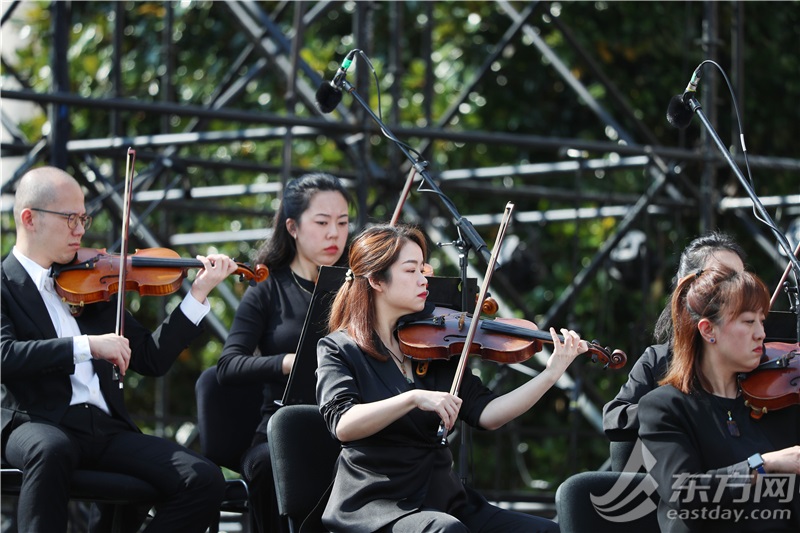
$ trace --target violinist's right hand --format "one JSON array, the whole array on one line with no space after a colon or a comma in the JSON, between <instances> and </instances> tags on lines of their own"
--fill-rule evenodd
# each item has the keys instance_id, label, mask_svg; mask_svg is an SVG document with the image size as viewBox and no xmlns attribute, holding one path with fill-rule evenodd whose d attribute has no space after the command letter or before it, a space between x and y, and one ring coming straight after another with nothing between
<instances>
[{"instance_id":1,"label":"violinist's right hand","mask_svg":"<svg viewBox=\"0 0 800 533\"><path fill-rule=\"evenodd\" d=\"M424 411L435 412L441 419L444 423L448 431L452 429L456 422L463 400L459 397L446 392L434 391L416 389L410 392L413 396L416 407Z\"/></svg>"},{"instance_id":2,"label":"violinist's right hand","mask_svg":"<svg viewBox=\"0 0 800 533\"><path fill-rule=\"evenodd\" d=\"M282 373L285 375L289 375L293 366L295 360L296 354L294 353L288 353L284 355L282 362Z\"/></svg>"},{"instance_id":3,"label":"violinist's right hand","mask_svg":"<svg viewBox=\"0 0 800 533\"><path fill-rule=\"evenodd\" d=\"M120 374L124 376L128 368L131 354L128 338L112 333L101 335L89 335L88 337L91 353L93 358L108 361L118 367Z\"/></svg>"}]
</instances>

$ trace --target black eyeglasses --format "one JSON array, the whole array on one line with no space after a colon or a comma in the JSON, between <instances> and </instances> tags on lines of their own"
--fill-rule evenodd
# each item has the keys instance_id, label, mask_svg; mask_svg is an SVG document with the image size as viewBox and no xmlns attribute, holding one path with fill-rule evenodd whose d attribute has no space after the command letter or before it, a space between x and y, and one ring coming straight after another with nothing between
<instances>
[{"instance_id":1,"label":"black eyeglasses","mask_svg":"<svg viewBox=\"0 0 800 533\"><path fill-rule=\"evenodd\" d=\"M88 230L91 226L92 220L92 216L86 215L79 215L76 213L66 213L37 208L29 208L33 211L48 213L61 216L67 219L67 224L70 229L76 229L79 220L85 230Z\"/></svg>"}]
</instances>

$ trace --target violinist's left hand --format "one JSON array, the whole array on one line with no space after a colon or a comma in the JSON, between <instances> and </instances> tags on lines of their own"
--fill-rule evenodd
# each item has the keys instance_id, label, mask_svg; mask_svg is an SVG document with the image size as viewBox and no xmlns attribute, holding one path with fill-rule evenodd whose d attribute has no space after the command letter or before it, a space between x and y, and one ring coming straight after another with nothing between
<instances>
[{"instance_id":1,"label":"violinist's left hand","mask_svg":"<svg viewBox=\"0 0 800 533\"><path fill-rule=\"evenodd\" d=\"M193 297L200 303L205 303L208 294L223 280L235 272L238 267L235 261L225 255L219 254L212 254L208 256L199 255L195 257L204 264L204 268L198 272L192 285L191 292Z\"/></svg>"},{"instance_id":2,"label":"violinist's left hand","mask_svg":"<svg viewBox=\"0 0 800 533\"><path fill-rule=\"evenodd\" d=\"M540 374L521 386L494 399L486 406L480 416L479 423L480 427L489 430L497 429L530 409L561 376L578 354L588 351L589 347L576 332L562 329L563 343L559 340L554 328L550 327L550 331L553 341L554 349L546 364L545 368Z\"/></svg>"},{"instance_id":3,"label":"violinist's left hand","mask_svg":"<svg viewBox=\"0 0 800 533\"><path fill-rule=\"evenodd\" d=\"M553 373L557 380L567 369L567 368L578 355L586 352L589 348L587 342L581 339L578 333L572 330L561 329L561 333L564 340L563 344L559 339L554 328L550 327L550 331L553 341L554 349L546 364L545 372Z\"/></svg>"}]
</instances>

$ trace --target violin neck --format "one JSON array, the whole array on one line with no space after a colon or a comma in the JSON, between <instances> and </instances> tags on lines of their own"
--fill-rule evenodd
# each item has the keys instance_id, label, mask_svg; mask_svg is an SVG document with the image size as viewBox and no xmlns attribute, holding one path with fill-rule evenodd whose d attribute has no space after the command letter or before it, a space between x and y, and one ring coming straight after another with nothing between
<instances>
[{"instance_id":1,"label":"violin neck","mask_svg":"<svg viewBox=\"0 0 800 533\"><path fill-rule=\"evenodd\" d=\"M131 256L132 264L133 267L168 268L203 268L203 263L197 259L169 258L147 257L141 257Z\"/></svg>"},{"instance_id":2,"label":"violin neck","mask_svg":"<svg viewBox=\"0 0 800 533\"><path fill-rule=\"evenodd\" d=\"M479 326L485 330L512 335L519 337L553 343L552 335L548 332L514 325L495 320L482 320ZM564 342L563 336L556 336L560 342Z\"/></svg>"}]
</instances>

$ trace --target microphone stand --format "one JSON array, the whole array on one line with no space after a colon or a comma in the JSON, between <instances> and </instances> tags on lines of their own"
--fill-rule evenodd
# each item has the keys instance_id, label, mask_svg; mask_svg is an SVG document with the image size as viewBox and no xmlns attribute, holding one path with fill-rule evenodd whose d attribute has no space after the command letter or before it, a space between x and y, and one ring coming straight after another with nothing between
<instances>
[{"instance_id":1,"label":"microphone stand","mask_svg":"<svg viewBox=\"0 0 800 533\"><path fill-rule=\"evenodd\" d=\"M378 125L388 138L394 141L400 150L408 159L426 183L428 187L440 197L452 216L454 223L459 230L461 237L466 241L467 247L471 247L479 253L488 264L491 254L487 246L470 221L460 215L456 208L433 180L427 170L428 161L416 159L408 150L393 134L356 91L346 78L341 81L343 88L352 95L355 99Z\"/></svg>"},{"instance_id":2,"label":"microphone stand","mask_svg":"<svg viewBox=\"0 0 800 533\"><path fill-rule=\"evenodd\" d=\"M460 215L456 207L433 180L427 170L428 162L414 157L406 147L401 143L376 114L372 110L345 77L342 81L342 88L350 94L379 126L386 136L396 144L428 186L442 201L451 214L454 222L459 231L459 239L452 243L459 251L459 262L462 292L462 309L466 312L469 308L467 291L468 285L467 272L469 249L474 249L490 264L491 254L485 242L468 219ZM467 458L467 427L462 421L460 435L459 467L462 483L466 484ZM500 266L498 261L495 268Z\"/></svg>"},{"instance_id":3,"label":"microphone stand","mask_svg":"<svg viewBox=\"0 0 800 533\"><path fill-rule=\"evenodd\" d=\"M796 257L786 236L777 229L776 225L753 189L750 183L743 174L725 146L703 111L701 105L695 96L694 92L688 92L685 97L684 102L692 112L696 114L708 131L726 161L747 193L753 203L754 207L770 229L781 247L785 251L794 270L796 285L800 280L800 260ZM794 293L793 310L796 316L796 337L800 343L800 292L797 285L793 288L787 288L787 293Z\"/></svg>"}]
</instances>

